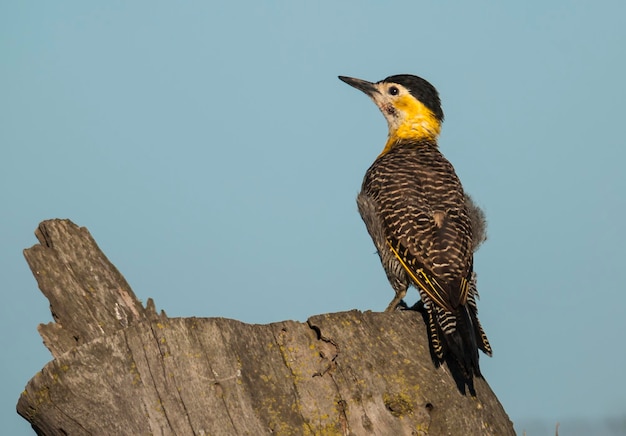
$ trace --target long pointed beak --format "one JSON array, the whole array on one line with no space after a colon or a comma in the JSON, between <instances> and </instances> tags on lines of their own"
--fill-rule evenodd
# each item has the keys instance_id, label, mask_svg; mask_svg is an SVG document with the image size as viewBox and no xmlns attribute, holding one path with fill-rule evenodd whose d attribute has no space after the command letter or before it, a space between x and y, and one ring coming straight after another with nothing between
<instances>
[{"instance_id":1,"label":"long pointed beak","mask_svg":"<svg viewBox=\"0 0 626 436\"><path fill-rule=\"evenodd\" d=\"M350 77L342 76L338 76L339 79L351 86L355 88L360 90L372 98L374 94L380 93L378 90L373 83L360 79Z\"/></svg>"}]
</instances>

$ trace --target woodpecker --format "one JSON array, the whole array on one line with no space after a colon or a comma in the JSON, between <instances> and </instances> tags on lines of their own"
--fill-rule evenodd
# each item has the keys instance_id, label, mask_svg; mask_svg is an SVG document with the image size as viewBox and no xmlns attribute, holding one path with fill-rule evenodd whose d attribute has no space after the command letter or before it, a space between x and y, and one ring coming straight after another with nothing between
<instances>
[{"instance_id":1,"label":"woodpecker","mask_svg":"<svg viewBox=\"0 0 626 436\"><path fill-rule=\"evenodd\" d=\"M476 301L477 296L476 276L473 270L473 253L486 237L485 215L465 192L452 165L439 151L437 140L444 118L438 93L434 86L424 79L413 75L394 75L375 83L344 76L338 78L369 96L379 108L388 123L389 135L383 150L366 172L357 200L358 210L375 245L383 267L395 294L386 311L394 311L403 300L410 284L417 288L425 315L430 343L438 365L449 356L456 361L465 377L480 376L478 349L491 356L492 349L478 319Z\"/></svg>"}]
</instances>

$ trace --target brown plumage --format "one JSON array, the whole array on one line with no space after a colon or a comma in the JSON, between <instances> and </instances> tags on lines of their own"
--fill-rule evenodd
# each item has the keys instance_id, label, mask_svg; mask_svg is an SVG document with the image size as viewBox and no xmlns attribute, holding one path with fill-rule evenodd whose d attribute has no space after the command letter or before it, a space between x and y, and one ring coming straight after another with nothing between
<instances>
[{"instance_id":1,"label":"brown plumage","mask_svg":"<svg viewBox=\"0 0 626 436\"><path fill-rule=\"evenodd\" d=\"M373 240L390 283L396 294L386 310L394 310L403 299L410 283L418 289L425 310L431 345L438 360L443 361L447 355L455 359L466 376L479 375L478 348L491 356L491 348L477 317L476 296L476 279L473 269L473 253L486 237L484 214L465 193L452 165L439 151L436 140L443 118L438 95L434 87L424 80L415 76L402 75L390 77L376 84L356 79L340 77L343 81L367 93L384 113L389 125L389 139L382 153L367 171L357 201L359 211Z\"/></svg>"}]
</instances>

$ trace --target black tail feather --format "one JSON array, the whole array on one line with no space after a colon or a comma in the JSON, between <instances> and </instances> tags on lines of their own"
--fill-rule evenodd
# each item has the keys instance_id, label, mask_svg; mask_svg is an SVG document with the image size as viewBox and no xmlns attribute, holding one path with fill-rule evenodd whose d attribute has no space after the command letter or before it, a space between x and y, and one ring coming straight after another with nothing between
<instances>
[{"instance_id":1,"label":"black tail feather","mask_svg":"<svg viewBox=\"0 0 626 436\"><path fill-rule=\"evenodd\" d=\"M445 335L445 340L451 355L458 361L460 367L467 377L470 378L474 375L481 377L479 365L478 347L475 327L473 323L469 308L466 306L460 306L455 314L456 321L456 329L452 332Z\"/></svg>"},{"instance_id":2,"label":"black tail feather","mask_svg":"<svg viewBox=\"0 0 626 436\"><path fill-rule=\"evenodd\" d=\"M431 304L423 304L420 308L424 315L424 319L428 329L429 339L433 360L437 366L446 361L453 361L465 379L469 380L474 376L483 377L480 371L478 349L491 356L491 348L484 332L477 319L475 307L470 304L461 306L453 313L448 312L429 302Z\"/></svg>"},{"instance_id":3,"label":"black tail feather","mask_svg":"<svg viewBox=\"0 0 626 436\"><path fill-rule=\"evenodd\" d=\"M467 307L469 311L478 347L482 351L489 356L492 356L492 349L485 332L484 331L477 316L477 307L474 295L479 295L474 291L469 294L467 303Z\"/></svg>"}]
</instances>

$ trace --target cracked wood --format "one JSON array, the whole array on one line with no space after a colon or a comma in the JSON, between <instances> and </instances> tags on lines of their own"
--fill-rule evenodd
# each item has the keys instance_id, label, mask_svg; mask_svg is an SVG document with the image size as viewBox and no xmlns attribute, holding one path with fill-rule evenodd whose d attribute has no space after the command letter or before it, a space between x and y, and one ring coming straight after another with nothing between
<instances>
[{"instance_id":1,"label":"cracked wood","mask_svg":"<svg viewBox=\"0 0 626 436\"><path fill-rule=\"evenodd\" d=\"M152 300L144 309L120 274L99 249L87 231L64 219L43 222L36 233L40 243L24 253L43 293L50 299L55 322L39 328L54 359L30 380L18 403L18 410L40 434L53 435L123 434L194 435L298 435L302 434L347 435L385 434L412 435L514 435L511 422L485 380L476 379L476 397L461 394L445 365L437 370L431 362L423 319L417 312L378 313L354 311L313 316L305 322L285 321L261 326L223 318L172 318L156 313Z\"/></svg>"}]
</instances>

